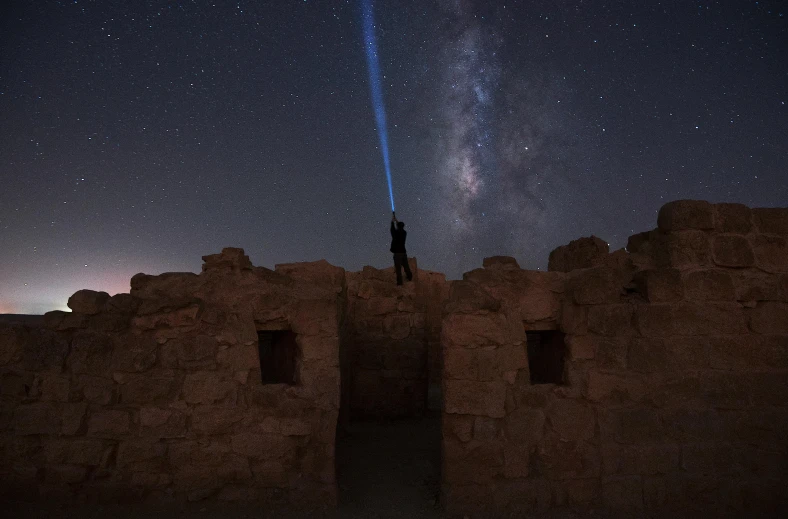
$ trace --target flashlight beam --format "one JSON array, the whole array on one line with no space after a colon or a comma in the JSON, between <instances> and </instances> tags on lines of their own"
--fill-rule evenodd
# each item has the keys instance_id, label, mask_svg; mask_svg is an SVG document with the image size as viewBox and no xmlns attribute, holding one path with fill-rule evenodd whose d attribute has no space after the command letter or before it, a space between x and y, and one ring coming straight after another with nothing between
<instances>
[{"instance_id":1,"label":"flashlight beam","mask_svg":"<svg viewBox=\"0 0 788 519\"><path fill-rule=\"evenodd\" d=\"M392 212L395 208L392 185L385 106L383 100L380 67L378 56L377 43L374 27L374 21L372 5L372 0L362 0L363 36L367 60L370 89L377 130L380 143L383 161L386 175Z\"/></svg>"}]
</instances>

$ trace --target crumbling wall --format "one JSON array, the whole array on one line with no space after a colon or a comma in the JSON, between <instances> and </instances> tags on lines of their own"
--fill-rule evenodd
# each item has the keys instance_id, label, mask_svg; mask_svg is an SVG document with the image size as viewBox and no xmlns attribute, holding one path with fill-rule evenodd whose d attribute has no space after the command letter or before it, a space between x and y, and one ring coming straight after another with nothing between
<instances>
[{"instance_id":1,"label":"crumbling wall","mask_svg":"<svg viewBox=\"0 0 788 519\"><path fill-rule=\"evenodd\" d=\"M339 327L342 309L339 296L344 290L344 270L327 265L283 266L281 273L253 267L241 249L225 249L220 255L206 256L202 274L180 273L133 277L131 294L109 295L81 290L68 301L73 313L49 312L43 328L11 324L0 326L0 480L3 493L17 496L91 499L166 498L195 500L210 497L227 500L260 499L272 505L327 506L335 504L334 439L339 403ZM294 384L262 384L257 332L267 330L290 330L296 334L297 360Z\"/></svg>"},{"instance_id":2,"label":"crumbling wall","mask_svg":"<svg viewBox=\"0 0 788 519\"><path fill-rule=\"evenodd\" d=\"M682 201L666 204L659 213L658 229L631 237L628 251L618 251L591 262L594 267L546 274L522 271L507 263L508 270L489 268L468 273L464 281L454 283L443 323L444 373L443 456L443 503L450 513L477 516L536 513L564 507L585 511L598 510L617 516L781 516L788 511L785 489L788 477L788 209L750 209L740 205ZM544 308L560 308L537 326L547 330L552 319L558 331L565 334L564 372L560 383L531 384L525 331L538 329L522 317L541 300ZM534 298L525 280L544 289ZM572 264L572 256L564 254L561 264Z\"/></svg>"},{"instance_id":3,"label":"crumbling wall","mask_svg":"<svg viewBox=\"0 0 788 519\"><path fill-rule=\"evenodd\" d=\"M426 409L428 381L430 376L430 358L434 368L436 346L439 337L441 296L446 293L445 275L418 270L415 258L409 258L414 280L397 287L393 268L381 270L366 266L361 272L347 272L348 312L348 353L350 360L350 414L355 418L413 416L421 414Z\"/></svg>"}]
</instances>

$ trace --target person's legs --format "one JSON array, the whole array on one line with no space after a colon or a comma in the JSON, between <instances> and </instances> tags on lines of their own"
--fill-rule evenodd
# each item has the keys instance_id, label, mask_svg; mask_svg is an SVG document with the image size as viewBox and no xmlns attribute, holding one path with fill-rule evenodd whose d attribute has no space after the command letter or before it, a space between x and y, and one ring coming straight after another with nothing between
<instances>
[{"instance_id":1,"label":"person's legs","mask_svg":"<svg viewBox=\"0 0 788 519\"><path fill-rule=\"evenodd\" d=\"M402 276L402 263L400 254L395 253L393 256L396 274L397 285L403 285Z\"/></svg>"},{"instance_id":2,"label":"person's legs","mask_svg":"<svg viewBox=\"0 0 788 519\"><path fill-rule=\"evenodd\" d=\"M412 273L409 267L409 263L406 254L403 254L402 262L405 272L408 281L412 281Z\"/></svg>"}]
</instances>

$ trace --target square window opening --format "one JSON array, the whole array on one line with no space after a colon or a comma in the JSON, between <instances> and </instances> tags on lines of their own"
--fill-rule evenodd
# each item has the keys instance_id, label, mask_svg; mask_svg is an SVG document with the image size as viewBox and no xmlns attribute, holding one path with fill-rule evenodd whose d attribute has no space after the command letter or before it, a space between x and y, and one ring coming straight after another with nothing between
<instances>
[{"instance_id":1,"label":"square window opening","mask_svg":"<svg viewBox=\"0 0 788 519\"><path fill-rule=\"evenodd\" d=\"M258 337L259 357L262 384L287 384L292 385L296 384L296 368L298 348L296 341L296 335L290 330L282 331L258 331Z\"/></svg>"},{"instance_id":2,"label":"square window opening","mask_svg":"<svg viewBox=\"0 0 788 519\"><path fill-rule=\"evenodd\" d=\"M531 384L564 384L564 362L565 352L564 333L554 330L546 331L527 331L526 335L530 377Z\"/></svg>"}]
</instances>

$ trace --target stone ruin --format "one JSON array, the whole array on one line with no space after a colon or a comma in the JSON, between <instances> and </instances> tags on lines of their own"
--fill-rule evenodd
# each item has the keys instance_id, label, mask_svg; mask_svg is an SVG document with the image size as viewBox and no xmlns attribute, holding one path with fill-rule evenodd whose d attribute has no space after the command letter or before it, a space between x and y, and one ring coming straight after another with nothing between
<instances>
[{"instance_id":1,"label":"stone ruin","mask_svg":"<svg viewBox=\"0 0 788 519\"><path fill-rule=\"evenodd\" d=\"M513 258L494 256L456 282L413 265L414 282L396 288L392 269L349 272L324 262L281 264L273 270L253 266L240 248L204 257L203 272L133 276L129 295L79 291L68 300L72 312L49 312L40 322L0 323L0 493L33 499L199 499L247 500L330 509L338 503L334 454L337 427L351 419L417 416L429 409L440 409L442 424L441 504L448 516L518 516L567 510L623 516L777 516L788 512L788 223L788 209L750 209L742 205L679 200L661 207L657 229L630 237L626 250L611 252L600 238L583 238L551 252L548 272L522 270Z\"/></svg>"}]
</instances>

